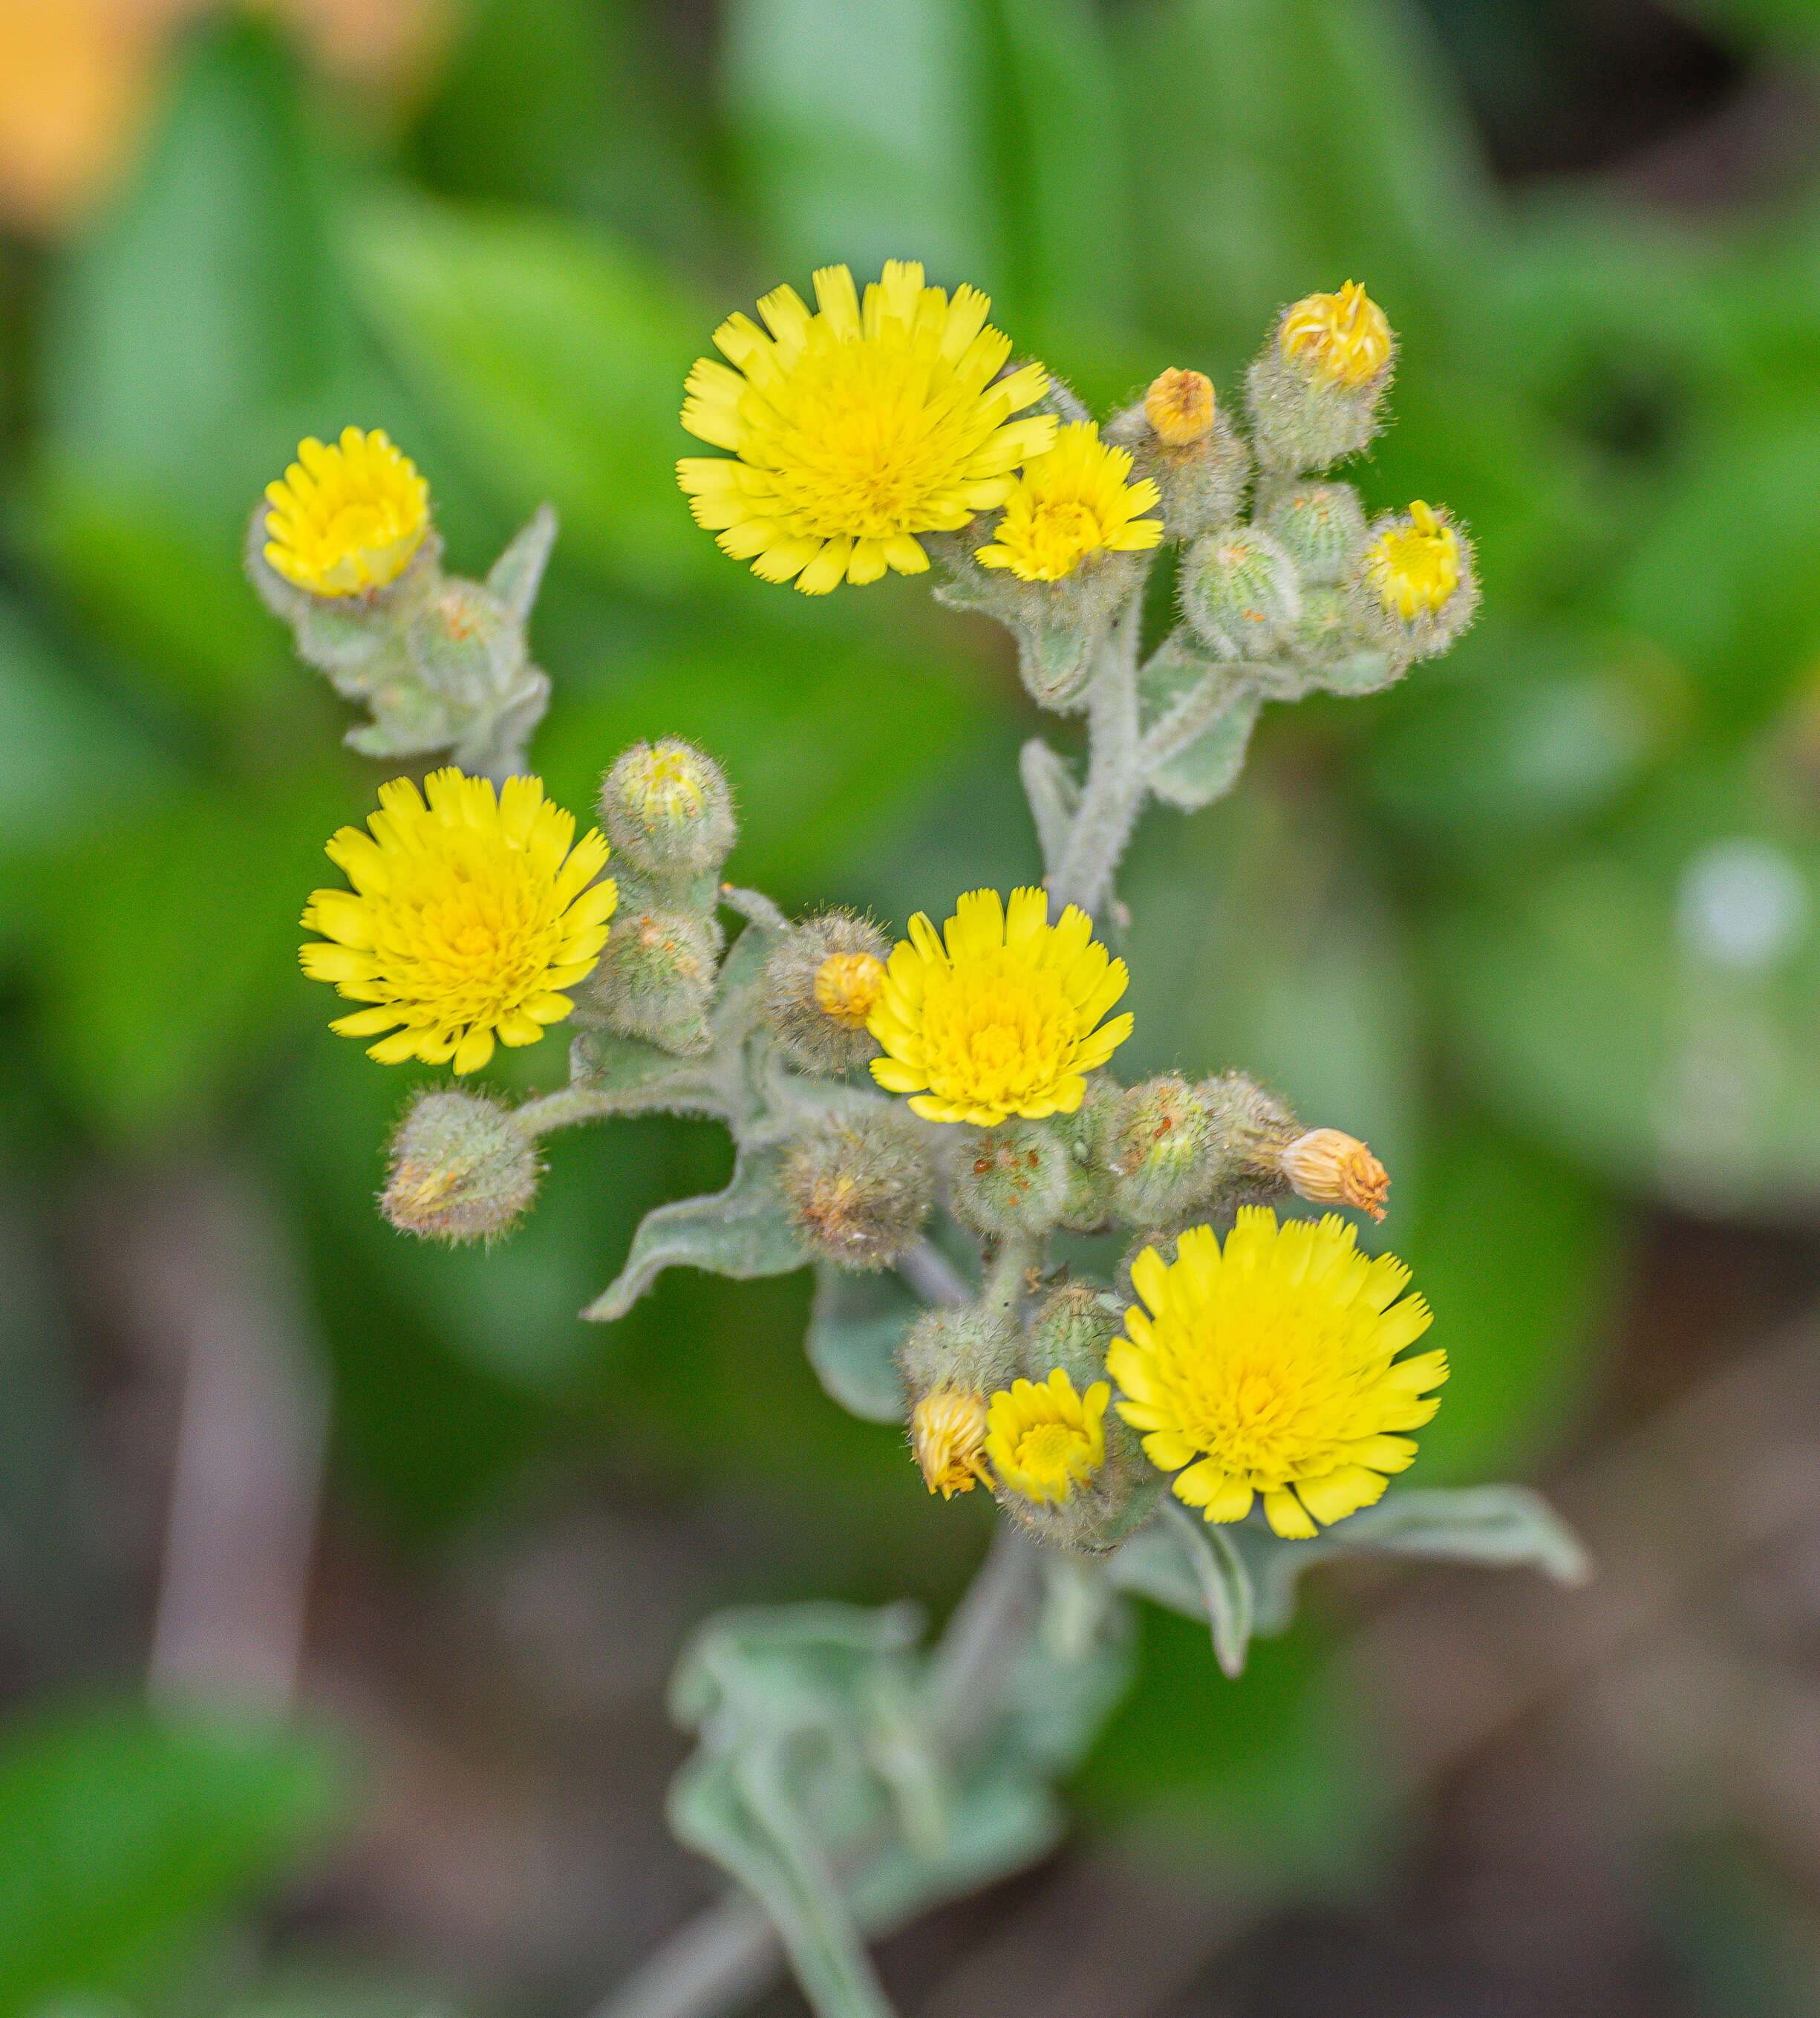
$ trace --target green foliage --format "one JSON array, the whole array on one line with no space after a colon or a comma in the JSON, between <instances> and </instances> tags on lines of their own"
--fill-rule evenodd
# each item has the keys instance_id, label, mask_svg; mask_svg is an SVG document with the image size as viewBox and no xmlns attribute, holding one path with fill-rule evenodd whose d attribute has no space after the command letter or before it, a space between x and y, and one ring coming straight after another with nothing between
<instances>
[{"instance_id":1,"label":"green foliage","mask_svg":"<svg viewBox=\"0 0 1820 2018\"><path fill-rule=\"evenodd\" d=\"M0 1839L6 1843L7 1883L0 1889L0 2010L13 2018L55 1999L137 1989L145 1972L174 1959L179 1944L249 1892L322 1830L335 1806L325 1759L298 1738L275 1730L237 1728L218 1718L188 1721L123 1709L74 1713L13 1725L0 1749Z\"/></svg>"}]
</instances>

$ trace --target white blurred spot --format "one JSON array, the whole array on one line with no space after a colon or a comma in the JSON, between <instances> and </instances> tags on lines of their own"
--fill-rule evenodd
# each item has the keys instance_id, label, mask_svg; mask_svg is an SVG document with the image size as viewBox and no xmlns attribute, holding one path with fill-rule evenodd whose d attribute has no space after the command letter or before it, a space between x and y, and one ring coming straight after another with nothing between
<instances>
[{"instance_id":1,"label":"white blurred spot","mask_svg":"<svg viewBox=\"0 0 1820 2018\"><path fill-rule=\"evenodd\" d=\"M1789 955L1806 934L1809 908L1805 881L1800 869L1785 852L1763 842L1738 838L1716 844L1693 859L1683 874L1677 904L1677 924L1684 944L1692 951L1713 962L1740 969L1765 969Z\"/></svg>"}]
</instances>

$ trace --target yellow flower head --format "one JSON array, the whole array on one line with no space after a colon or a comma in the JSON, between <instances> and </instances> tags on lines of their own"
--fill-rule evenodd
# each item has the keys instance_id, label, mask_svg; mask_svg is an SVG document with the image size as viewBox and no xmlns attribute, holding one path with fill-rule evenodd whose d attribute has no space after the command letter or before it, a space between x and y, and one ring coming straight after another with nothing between
<instances>
[{"instance_id":1,"label":"yellow flower head","mask_svg":"<svg viewBox=\"0 0 1820 2018\"><path fill-rule=\"evenodd\" d=\"M988 1417L987 1399L980 1393L943 1387L924 1395L912 1411L910 1434L912 1454L932 1495L939 1490L945 1500L958 1492L970 1492L977 1481L992 1484L984 1463Z\"/></svg>"},{"instance_id":2,"label":"yellow flower head","mask_svg":"<svg viewBox=\"0 0 1820 2018\"><path fill-rule=\"evenodd\" d=\"M984 566L1009 568L1019 579L1032 581L1062 580L1088 556L1105 551L1139 551L1156 546L1164 536L1162 522L1139 515L1158 505L1159 490L1152 479L1128 483L1132 460L1128 450L1100 442L1096 422L1071 423L1061 429L1053 448L1027 461L1022 476L1012 484L994 542L977 550L976 559Z\"/></svg>"},{"instance_id":3,"label":"yellow flower head","mask_svg":"<svg viewBox=\"0 0 1820 2018\"><path fill-rule=\"evenodd\" d=\"M1095 1382L1081 1397L1063 1369L1056 1367L1042 1385L1021 1379L991 1396L988 1414L987 1455L1002 1486L1035 1502L1065 1502L1100 1468L1105 1459L1104 1416L1111 1391L1107 1381Z\"/></svg>"},{"instance_id":4,"label":"yellow flower head","mask_svg":"<svg viewBox=\"0 0 1820 2018\"><path fill-rule=\"evenodd\" d=\"M821 1011L843 1029L855 1031L863 1029L883 987L886 976L885 964L870 953L832 953L817 967L813 985L814 999Z\"/></svg>"},{"instance_id":5,"label":"yellow flower head","mask_svg":"<svg viewBox=\"0 0 1820 2018\"><path fill-rule=\"evenodd\" d=\"M359 1038L392 1030L368 1054L388 1065L415 1058L468 1073L489 1061L497 1036L510 1046L529 1045L570 1013L573 1003L559 991L582 981L596 966L617 897L613 881L594 881L608 857L606 841L594 830L572 848L574 816L545 800L539 779L511 777L496 798L493 785L450 767L427 778L428 804L408 778L380 787L381 810L367 818L369 832L341 829L326 848L354 888L313 891L302 922L324 937L301 949L303 971L352 1000L376 1004L333 1022L337 1033Z\"/></svg>"},{"instance_id":6,"label":"yellow flower head","mask_svg":"<svg viewBox=\"0 0 1820 2018\"><path fill-rule=\"evenodd\" d=\"M1159 374L1147 389L1143 403L1145 415L1157 439L1167 447L1184 448L1204 439L1213 429L1216 410L1215 391L1210 379L1198 371L1169 367Z\"/></svg>"},{"instance_id":7,"label":"yellow flower head","mask_svg":"<svg viewBox=\"0 0 1820 2018\"><path fill-rule=\"evenodd\" d=\"M1354 1229L1335 1217L1279 1224L1269 1209L1242 1207L1223 1250L1212 1228L1201 1225L1182 1234L1172 1265L1147 1248L1132 1267L1132 1282L1145 1307L1127 1311L1126 1333L1107 1353L1107 1369L1121 1391L1119 1414L1140 1432L1150 1462L1173 1473L1175 1495L1217 1522L1242 1520L1260 1492L1271 1528L1280 1536L1302 1539L1381 1497L1387 1475L1407 1468L1417 1447L1402 1433L1428 1423L1439 1404L1428 1391L1447 1378L1446 1354L1435 1350L1399 1362L1394 1356L1428 1329L1432 1315L1419 1295L1398 1301L1410 1273L1394 1257L1368 1257L1356 1249Z\"/></svg>"},{"instance_id":8,"label":"yellow flower head","mask_svg":"<svg viewBox=\"0 0 1820 2018\"><path fill-rule=\"evenodd\" d=\"M269 484L265 559L292 584L323 598L354 595L392 582L403 572L422 542L429 525L428 484L381 430L366 433L350 425L334 447L306 437L283 479Z\"/></svg>"},{"instance_id":9,"label":"yellow flower head","mask_svg":"<svg viewBox=\"0 0 1820 2018\"><path fill-rule=\"evenodd\" d=\"M985 324L991 302L976 289L926 288L920 264L888 261L880 282L866 286L863 309L847 266L815 273L816 314L786 285L759 302L768 335L743 313L731 316L713 336L729 363L699 360L688 378L682 425L733 457L683 458L677 472L698 523L717 533L723 551L753 562L754 573L814 594L929 566L918 533L956 528L1004 501L1016 466L1049 447L1056 423L1048 415L1010 418L1043 396L1048 375L1035 363L994 381L1010 354L1010 340Z\"/></svg>"},{"instance_id":10,"label":"yellow flower head","mask_svg":"<svg viewBox=\"0 0 1820 2018\"><path fill-rule=\"evenodd\" d=\"M945 946L926 915L918 913L890 957L884 987L867 1026L888 1055L872 1062L874 1079L888 1091L919 1094L909 1105L927 1119L992 1127L1013 1114L1031 1119L1077 1111L1085 1091L1085 1074L1102 1065L1132 1028L1129 1013L1100 1024L1128 986L1128 970L1092 938L1090 919L1073 906L1051 927L1042 890L1014 889L1007 909L994 891L963 895L944 929Z\"/></svg>"},{"instance_id":11,"label":"yellow flower head","mask_svg":"<svg viewBox=\"0 0 1820 2018\"><path fill-rule=\"evenodd\" d=\"M1411 504L1406 522L1392 524L1374 540L1363 558L1365 577L1385 608L1408 624L1422 613L1434 613L1442 609L1454 595L1462 578L1461 541L1453 526L1422 501Z\"/></svg>"},{"instance_id":12,"label":"yellow flower head","mask_svg":"<svg viewBox=\"0 0 1820 2018\"><path fill-rule=\"evenodd\" d=\"M1279 346L1285 360L1301 365L1311 375L1343 386L1363 386L1380 374L1389 363L1394 341L1387 317L1358 284L1348 280L1337 294L1315 293L1295 303L1285 313L1278 330Z\"/></svg>"}]
</instances>

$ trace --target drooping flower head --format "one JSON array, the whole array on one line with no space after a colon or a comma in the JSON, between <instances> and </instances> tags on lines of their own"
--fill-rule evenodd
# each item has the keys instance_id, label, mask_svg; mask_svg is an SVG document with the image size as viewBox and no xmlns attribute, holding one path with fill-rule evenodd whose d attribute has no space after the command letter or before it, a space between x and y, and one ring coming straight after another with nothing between
<instances>
[{"instance_id":1,"label":"drooping flower head","mask_svg":"<svg viewBox=\"0 0 1820 2018\"><path fill-rule=\"evenodd\" d=\"M717 532L724 552L753 562L753 573L812 594L928 568L917 534L957 527L1005 501L1013 469L1050 445L1056 423L1047 414L1012 418L1044 395L1048 374L1036 363L995 378L1010 355L1010 339L986 324L989 298L965 285L953 295L925 284L920 264L889 261L861 302L847 266L820 269L813 277L819 311L812 314L792 288L780 287L758 304L769 335L743 314L735 314L714 333L728 363L700 359L689 374L681 421L688 431L732 456L681 459L677 472L698 524Z\"/></svg>"},{"instance_id":2,"label":"drooping flower head","mask_svg":"<svg viewBox=\"0 0 1820 2018\"><path fill-rule=\"evenodd\" d=\"M1428 1328L1432 1314L1419 1295L1398 1300L1410 1276L1394 1257L1368 1257L1356 1250L1354 1228L1336 1217L1280 1224L1268 1208L1240 1208L1224 1248L1207 1225L1183 1232L1173 1264L1147 1248L1132 1267L1132 1282L1144 1305L1128 1310L1125 1334L1107 1353L1107 1369L1120 1389L1119 1414L1143 1435L1146 1456L1173 1479L1175 1495L1219 1523L1244 1519L1259 1492L1272 1529L1285 1538L1304 1539L1381 1497L1386 1477L1407 1467L1417 1447L1403 1434L1430 1420L1439 1401L1428 1392L1447 1378L1446 1354L1435 1350L1399 1361L1396 1356Z\"/></svg>"},{"instance_id":3,"label":"drooping flower head","mask_svg":"<svg viewBox=\"0 0 1820 2018\"><path fill-rule=\"evenodd\" d=\"M912 1110L930 1120L993 1127L1014 1114L1033 1119L1078 1110L1085 1091L1085 1074L1103 1065L1133 1025L1129 1013L1100 1022L1127 988L1128 970L1092 938L1090 919L1072 905L1052 927L1043 891L1024 888L1013 891L1008 909L994 891L963 895L940 938L925 913L912 918L908 938L893 949L883 989L867 1026L888 1055L872 1062L874 1079L890 1092L913 1094Z\"/></svg>"},{"instance_id":4,"label":"drooping flower head","mask_svg":"<svg viewBox=\"0 0 1820 2018\"><path fill-rule=\"evenodd\" d=\"M368 1051L381 1063L451 1061L458 1074L486 1065L498 1039L513 1047L533 1043L574 1007L562 990L582 981L596 966L617 897L612 881L596 881L609 850L598 830L573 845L574 816L545 800L539 779L511 777L497 797L492 783L449 768L429 774L426 801L408 778L380 787L381 810L368 816L367 832L343 827L326 848L354 888L312 892L302 923L324 936L300 949L303 971L350 1000L375 1005L338 1019L332 1029L358 1038L391 1031Z\"/></svg>"},{"instance_id":5,"label":"drooping flower head","mask_svg":"<svg viewBox=\"0 0 1820 2018\"><path fill-rule=\"evenodd\" d=\"M1065 1369L1056 1366L1042 1385L1020 1378L992 1395L988 1406L986 1454L1002 1487L1043 1504L1064 1503L1099 1470L1105 1459L1104 1416L1111 1392L1107 1381L1093 1382L1083 1396L1077 1393Z\"/></svg>"},{"instance_id":6,"label":"drooping flower head","mask_svg":"<svg viewBox=\"0 0 1820 2018\"><path fill-rule=\"evenodd\" d=\"M367 432L349 425L332 447L312 437L303 440L284 478L267 486L265 559L285 580L316 595L333 598L355 595L391 583L403 572L422 542L429 525L428 485L381 430Z\"/></svg>"},{"instance_id":7,"label":"drooping flower head","mask_svg":"<svg viewBox=\"0 0 1820 2018\"><path fill-rule=\"evenodd\" d=\"M1438 613L1448 602L1460 586L1462 569L1461 544L1454 527L1424 501L1412 502L1407 516L1380 532L1367 549L1363 561L1364 574L1385 608L1408 624L1422 613Z\"/></svg>"},{"instance_id":8,"label":"drooping flower head","mask_svg":"<svg viewBox=\"0 0 1820 2018\"><path fill-rule=\"evenodd\" d=\"M1100 442L1096 423L1085 421L1061 427L1053 449L1027 461L1023 474L1013 482L993 542L977 549L976 558L984 567L1009 568L1020 580L1060 580L1096 552L1145 550L1157 545L1164 536L1162 521L1140 515L1159 505L1159 490L1153 479L1128 483L1133 459L1127 450Z\"/></svg>"},{"instance_id":9,"label":"drooping flower head","mask_svg":"<svg viewBox=\"0 0 1820 2018\"><path fill-rule=\"evenodd\" d=\"M1284 360L1301 367L1309 376L1344 386L1363 386L1384 371L1390 361L1395 341L1386 316L1359 284L1348 280L1337 293L1315 293L1296 302L1285 312L1278 329L1278 343Z\"/></svg>"},{"instance_id":10,"label":"drooping flower head","mask_svg":"<svg viewBox=\"0 0 1820 2018\"><path fill-rule=\"evenodd\" d=\"M939 1490L945 1500L956 1492L971 1492L977 1481L992 1485L984 1460L988 1421L987 1398L977 1391L944 1387L930 1391L917 1402L912 1414L910 1438L912 1454L932 1495Z\"/></svg>"}]
</instances>

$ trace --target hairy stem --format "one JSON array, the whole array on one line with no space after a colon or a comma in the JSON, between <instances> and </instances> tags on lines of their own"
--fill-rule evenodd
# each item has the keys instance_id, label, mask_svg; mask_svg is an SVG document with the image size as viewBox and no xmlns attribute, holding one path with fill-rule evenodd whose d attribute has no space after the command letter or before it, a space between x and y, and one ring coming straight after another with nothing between
<instances>
[{"instance_id":1,"label":"hairy stem","mask_svg":"<svg viewBox=\"0 0 1820 2018\"><path fill-rule=\"evenodd\" d=\"M1072 904L1096 917L1110 896L1112 876L1128 841L1147 790L1139 761L1139 720L1137 673L1143 599L1141 581L1114 622L1103 657L1089 694L1089 768L1086 783L1059 863L1050 880L1052 910L1058 911Z\"/></svg>"}]
</instances>

